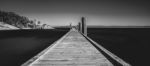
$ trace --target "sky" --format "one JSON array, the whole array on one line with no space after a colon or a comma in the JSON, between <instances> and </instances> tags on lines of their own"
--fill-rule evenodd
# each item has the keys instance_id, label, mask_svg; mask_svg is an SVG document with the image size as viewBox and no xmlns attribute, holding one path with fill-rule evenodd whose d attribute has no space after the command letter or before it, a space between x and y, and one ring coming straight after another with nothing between
<instances>
[{"instance_id":1,"label":"sky","mask_svg":"<svg viewBox=\"0 0 150 66\"><path fill-rule=\"evenodd\" d=\"M148 1L149 0L0 0L0 10L12 12L14 12L20 15L25 16L32 20L36 19L38 21L42 21L40 22L45 23L54 26L59 26L68 25L71 23L75 25L76 24L81 21L80 20L80 19L83 15L86 19L86 21L88 25L93 25L112 26L150 26L150 5Z\"/></svg>"}]
</instances>

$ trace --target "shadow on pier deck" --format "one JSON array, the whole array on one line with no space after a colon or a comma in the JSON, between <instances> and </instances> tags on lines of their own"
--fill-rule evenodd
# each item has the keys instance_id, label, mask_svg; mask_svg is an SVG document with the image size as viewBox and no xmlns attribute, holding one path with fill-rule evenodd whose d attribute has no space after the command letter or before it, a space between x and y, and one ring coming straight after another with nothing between
<instances>
[{"instance_id":1,"label":"shadow on pier deck","mask_svg":"<svg viewBox=\"0 0 150 66\"><path fill-rule=\"evenodd\" d=\"M72 28L69 32L53 44L34 57L30 59L30 60L23 64L21 65L24 66L132 66L121 59L104 48L83 34L78 31L74 28Z\"/></svg>"}]
</instances>

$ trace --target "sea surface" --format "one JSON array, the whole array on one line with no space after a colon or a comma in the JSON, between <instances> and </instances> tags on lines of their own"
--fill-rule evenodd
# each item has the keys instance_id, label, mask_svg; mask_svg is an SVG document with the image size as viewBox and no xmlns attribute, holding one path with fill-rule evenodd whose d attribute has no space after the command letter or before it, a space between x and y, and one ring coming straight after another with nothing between
<instances>
[{"instance_id":1,"label":"sea surface","mask_svg":"<svg viewBox=\"0 0 150 66\"><path fill-rule=\"evenodd\" d=\"M55 29L53 30L4 30L0 31L0 66L19 66L31 58L36 55L47 47L49 46L64 35L65 34L67 33L69 29Z\"/></svg>"},{"instance_id":2,"label":"sea surface","mask_svg":"<svg viewBox=\"0 0 150 66\"><path fill-rule=\"evenodd\" d=\"M88 28L88 36L95 41L113 53L124 60L125 61L129 63L133 66L145 66L149 65L149 56L150 32L150 28ZM0 66L19 66L40 52L60 38L65 34L67 33L69 29L59 28L58 29L52 30L6 30L0 31Z\"/></svg>"},{"instance_id":3,"label":"sea surface","mask_svg":"<svg viewBox=\"0 0 150 66\"><path fill-rule=\"evenodd\" d=\"M95 41L113 53L124 60L125 61L129 63L133 66L146 66L150 65L149 63L150 49L150 28L88 28L88 36Z\"/></svg>"}]
</instances>

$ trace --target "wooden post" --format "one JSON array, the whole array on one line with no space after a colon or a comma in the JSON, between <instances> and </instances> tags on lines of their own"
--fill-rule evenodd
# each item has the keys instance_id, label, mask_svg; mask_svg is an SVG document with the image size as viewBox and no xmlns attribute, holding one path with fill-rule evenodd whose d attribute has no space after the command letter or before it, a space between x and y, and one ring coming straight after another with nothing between
<instances>
[{"instance_id":1,"label":"wooden post","mask_svg":"<svg viewBox=\"0 0 150 66\"><path fill-rule=\"evenodd\" d=\"M84 34L84 20L82 16L81 20L82 30L81 32Z\"/></svg>"},{"instance_id":2,"label":"wooden post","mask_svg":"<svg viewBox=\"0 0 150 66\"><path fill-rule=\"evenodd\" d=\"M85 35L87 35L87 29L86 22L84 17L81 18L82 28L82 33Z\"/></svg>"},{"instance_id":3,"label":"wooden post","mask_svg":"<svg viewBox=\"0 0 150 66\"><path fill-rule=\"evenodd\" d=\"M79 22L78 29L81 33L82 31L82 26L81 22Z\"/></svg>"},{"instance_id":4,"label":"wooden post","mask_svg":"<svg viewBox=\"0 0 150 66\"><path fill-rule=\"evenodd\" d=\"M78 24L78 31L80 31L80 21Z\"/></svg>"}]
</instances>

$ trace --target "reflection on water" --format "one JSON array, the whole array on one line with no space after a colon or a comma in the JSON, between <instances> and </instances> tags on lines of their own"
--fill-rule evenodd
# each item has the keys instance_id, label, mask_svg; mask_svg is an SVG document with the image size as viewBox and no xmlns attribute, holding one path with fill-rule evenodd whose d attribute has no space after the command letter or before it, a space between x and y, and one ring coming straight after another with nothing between
<instances>
[{"instance_id":1,"label":"reflection on water","mask_svg":"<svg viewBox=\"0 0 150 66\"><path fill-rule=\"evenodd\" d=\"M16 30L12 31L0 31L0 58L1 58L0 62L0 66L2 65L5 66L21 66L19 65L23 63L38 53L42 50L47 47L55 41L64 35L68 30L61 31L59 30Z\"/></svg>"}]
</instances>

